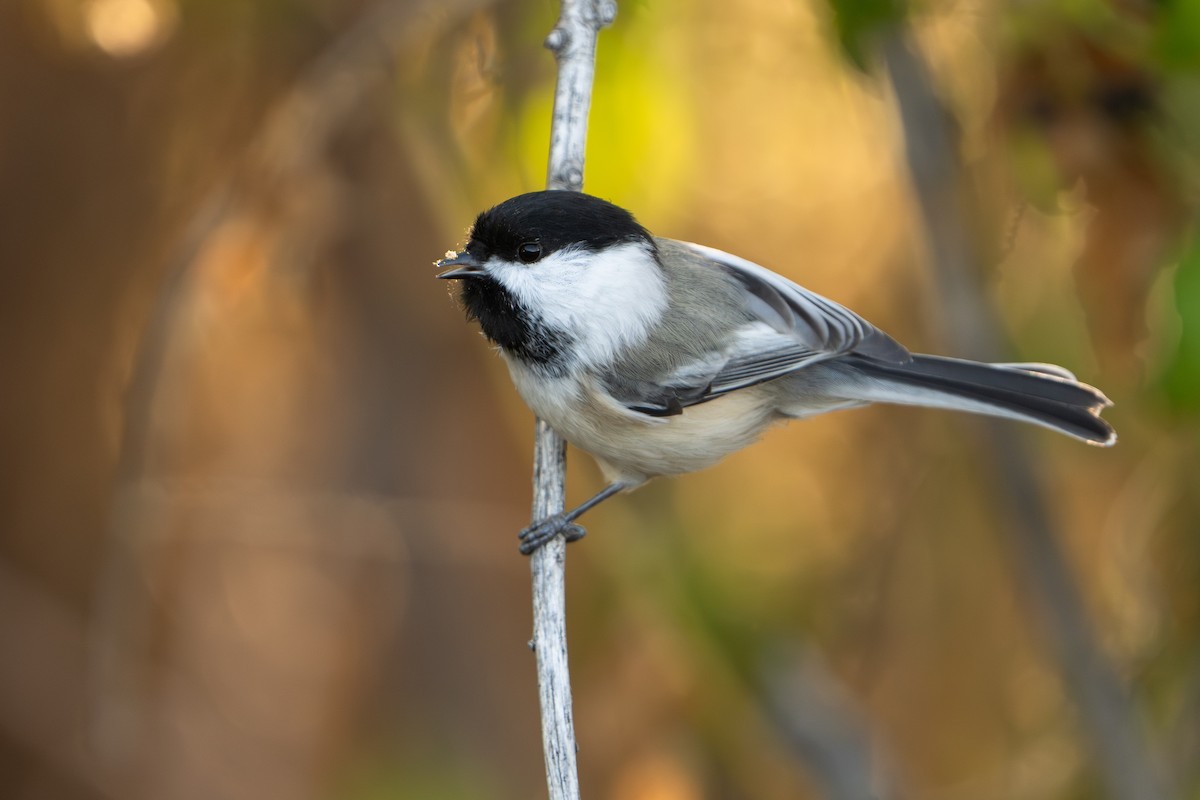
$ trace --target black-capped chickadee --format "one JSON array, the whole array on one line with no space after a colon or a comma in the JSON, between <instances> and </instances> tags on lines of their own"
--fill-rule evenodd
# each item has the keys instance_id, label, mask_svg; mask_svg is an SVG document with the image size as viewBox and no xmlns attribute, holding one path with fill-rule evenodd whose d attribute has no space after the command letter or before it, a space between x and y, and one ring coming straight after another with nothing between
<instances>
[{"instance_id":1,"label":"black-capped chickadee","mask_svg":"<svg viewBox=\"0 0 1200 800\"><path fill-rule=\"evenodd\" d=\"M579 538L584 531L572 522L585 511L619 491L633 489L653 477L699 470L752 443L773 423L879 402L949 409L1023 420L1102 446L1113 445L1117 436L1100 414L1111 401L1061 367L1041 364L989 364L911 353L893 339L851 311L747 260L707 247L653 236L622 208L592 196L568 191L539 191L514 197L477 216L466 249L439 262L440 278L459 279L466 313L499 348L517 389L530 408L566 440L595 457L610 485L580 506L536 523L521 533L521 551L528 554L556 535Z\"/></svg>"}]
</instances>

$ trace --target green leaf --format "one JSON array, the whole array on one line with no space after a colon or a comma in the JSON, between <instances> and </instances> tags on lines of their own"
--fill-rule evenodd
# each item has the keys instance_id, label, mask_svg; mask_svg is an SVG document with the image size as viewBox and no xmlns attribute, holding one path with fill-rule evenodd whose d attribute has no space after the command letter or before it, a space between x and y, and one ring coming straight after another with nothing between
<instances>
[{"instance_id":1,"label":"green leaf","mask_svg":"<svg viewBox=\"0 0 1200 800\"><path fill-rule=\"evenodd\" d=\"M1177 351L1160 377L1161 386L1171 406L1177 411L1189 413L1200 413L1200 240L1194 240L1178 265L1174 284L1176 308L1180 316L1181 330Z\"/></svg>"},{"instance_id":2,"label":"green leaf","mask_svg":"<svg viewBox=\"0 0 1200 800\"><path fill-rule=\"evenodd\" d=\"M905 17L906 4L901 0L828 0L833 13L835 29L841 49L850 62L865 73L870 70L870 46L872 38L880 29L900 21Z\"/></svg>"},{"instance_id":3,"label":"green leaf","mask_svg":"<svg viewBox=\"0 0 1200 800\"><path fill-rule=\"evenodd\" d=\"M1200 70L1200 0L1167 0L1161 4L1161 10L1156 26L1156 48L1160 59L1164 66L1171 70L1189 71Z\"/></svg>"}]
</instances>

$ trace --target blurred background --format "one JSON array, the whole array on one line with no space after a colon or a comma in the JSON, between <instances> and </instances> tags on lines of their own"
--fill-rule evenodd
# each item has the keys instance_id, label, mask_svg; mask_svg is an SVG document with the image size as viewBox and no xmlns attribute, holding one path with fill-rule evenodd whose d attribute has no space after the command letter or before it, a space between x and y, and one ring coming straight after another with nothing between
<instances>
[{"instance_id":1,"label":"blurred background","mask_svg":"<svg viewBox=\"0 0 1200 800\"><path fill-rule=\"evenodd\" d=\"M600 41L585 187L634 211L654 232L733 250L854 308L916 350L1063 364L1110 395L1120 444L1106 451L1047 433L916 409L869 408L792 425L707 472L649 486L588 515L589 538L569 549L568 607L583 794L591 799L1200 797L1200 247L1191 239L1200 185L1200 4L1191 0L913 0L627 1ZM13 800L116 798L520 798L544 796L526 562L514 536L528 521L532 417L432 266L486 206L544 184L555 64L541 44L559 9L546 0L4 0L0 19L0 782ZM570 455L569 499L581 501L602 484L588 457Z\"/></svg>"}]
</instances>

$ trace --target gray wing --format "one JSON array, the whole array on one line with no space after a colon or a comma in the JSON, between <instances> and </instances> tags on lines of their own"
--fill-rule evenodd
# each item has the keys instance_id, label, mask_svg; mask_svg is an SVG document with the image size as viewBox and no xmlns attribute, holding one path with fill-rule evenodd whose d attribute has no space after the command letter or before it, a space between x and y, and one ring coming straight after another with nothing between
<instances>
[{"instance_id":1,"label":"gray wing","mask_svg":"<svg viewBox=\"0 0 1200 800\"><path fill-rule=\"evenodd\" d=\"M623 380L617 373L604 376L605 387L616 399L631 410L654 416L667 416L681 413L684 408L712 400L727 393L773 380L812 364L851 352L890 363L901 364L911 361L911 355L901 344L847 308L808 290L757 264L715 249L689 243L668 242L700 257L708 268L720 269L733 278L740 288L750 319L732 335L722 351L709 353L653 380Z\"/></svg>"},{"instance_id":2,"label":"gray wing","mask_svg":"<svg viewBox=\"0 0 1200 800\"><path fill-rule=\"evenodd\" d=\"M756 317L782 333L789 334L810 347L814 353L822 353L826 358L851 352L893 363L908 363L912 355L905 348L885 333L849 309L806 289L755 263L716 249L685 242L678 243L716 264L737 279L749 296L752 310Z\"/></svg>"}]
</instances>

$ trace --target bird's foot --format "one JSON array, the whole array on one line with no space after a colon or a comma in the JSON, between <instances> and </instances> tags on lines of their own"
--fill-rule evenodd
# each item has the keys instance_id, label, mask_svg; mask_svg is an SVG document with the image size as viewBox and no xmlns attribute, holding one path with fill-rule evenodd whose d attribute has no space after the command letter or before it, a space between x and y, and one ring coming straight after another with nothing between
<instances>
[{"instance_id":1,"label":"bird's foot","mask_svg":"<svg viewBox=\"0 0 1200 800\"><path fill-rule=\"evenodd\" d=\"M519 535L521 542L519 549L523 555L530 555L556 536L562 535L567 543L583 538L587 533L583 527L568 520L565 513L558 513L545 518L523 530Z\"/></svg>"}]
</instances>

